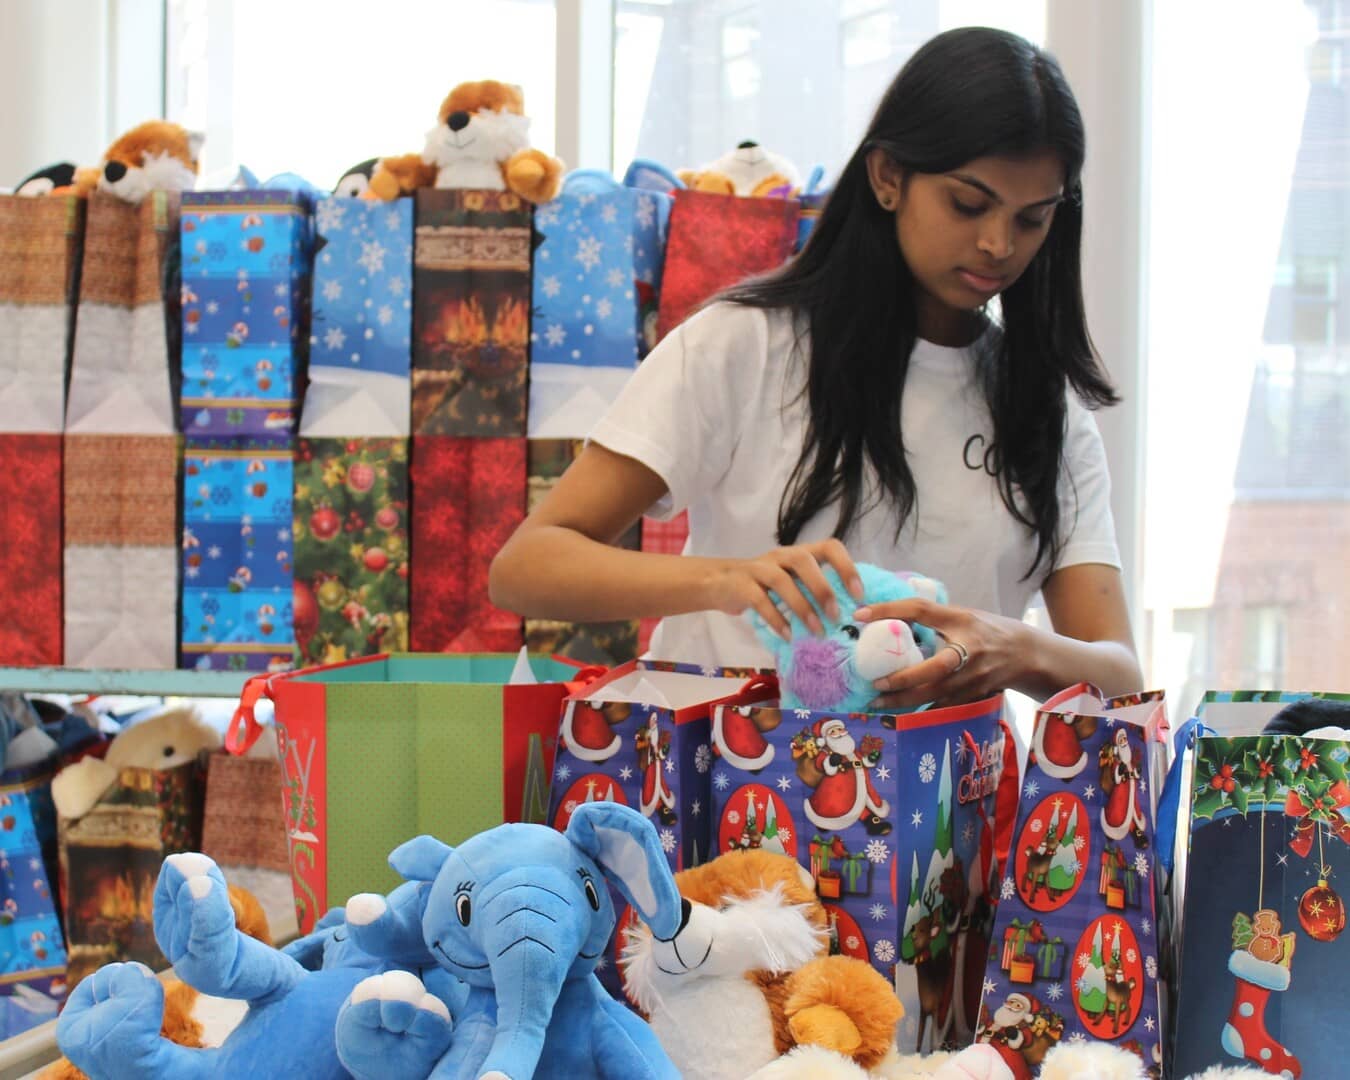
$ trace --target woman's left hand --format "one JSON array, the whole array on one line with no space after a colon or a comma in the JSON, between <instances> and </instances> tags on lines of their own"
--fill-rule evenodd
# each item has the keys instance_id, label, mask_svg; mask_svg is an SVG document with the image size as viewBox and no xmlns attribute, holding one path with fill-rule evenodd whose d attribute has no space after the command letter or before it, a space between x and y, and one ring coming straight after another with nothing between
<instances>
[{"instance_id":1,"label":"woman's left hand","mask_svg":"<svg viewBox=\"0 0 1350 1080\"><path fill-rule=\"evenodd\" d=\"M921 623L937 631L942 640L934 657L875 681L878 697L870 707L878 711L915 707L930 702L940 706L977 701L1023 683L1031 663L1032 629L1021 621L988 612L935 603L921 597L870 605L855 612L858 622L873 622L883 619L901 619L908 623Z\"/></svg>"}]
</instances>

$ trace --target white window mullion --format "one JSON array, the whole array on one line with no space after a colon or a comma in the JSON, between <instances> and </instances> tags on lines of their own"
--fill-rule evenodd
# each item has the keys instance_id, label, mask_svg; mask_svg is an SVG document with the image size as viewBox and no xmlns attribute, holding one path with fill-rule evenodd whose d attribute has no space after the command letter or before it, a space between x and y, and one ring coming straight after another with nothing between
<instances>
[{"instance_id":1,"label":"white window mullion","mask_svg":"<svg viewBox=\"0 0 1350 1080\"><path fill-rule=\"evenodd\" d=\"M567 168L611 168L613 141L614 0L556 0L556 152Z\"/></svg>"}]
</instances>

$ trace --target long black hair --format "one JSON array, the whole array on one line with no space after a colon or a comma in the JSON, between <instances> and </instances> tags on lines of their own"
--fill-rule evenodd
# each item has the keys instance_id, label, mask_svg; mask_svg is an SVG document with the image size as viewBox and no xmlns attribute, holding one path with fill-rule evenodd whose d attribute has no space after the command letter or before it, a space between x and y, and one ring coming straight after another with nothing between
<instances>
[{"instance_id":1,"label":"long black hair","mask_svg":"<svg viewBox=\"0 0 1350 1080\"><path fill-rule=\"evenodd\" d=\"M1066 381L1089 408L1117 402L1115 391L1097 361L1086 327L1080 275L1082 208L1080 173L1086 149L1081 115L1059 65L1052 57L1016 35L983 27L948 31L928 41L906 63L885 94L861 143L843 170L803 251L780 271L731 289L721 298L750 307L789 309L809 327L810 354L805 395L809 410L806 440L778 513L778 542L793 544L808 521L837 501L840 513L833 535L842 538L865 508L865 465L870 462L877 482L876 499L892 499L898 511L897 532L917 509L917 492L905 453L899 406L916 337L915 282L900 252L891 214L880 206L870 186L866 157L878 148L907 173L945 173L981 156L1017 156L1048 149L1064 163L1066 199L1057 209L1045 243L1016 282L1001 294L1002 329L996 349L977 368L993 423L997 478L1004 504L1038 539L1028 578L1042 562L1052 568L1061 546L1057 485L1065 438Z\"/></svg>"}]
</instances>

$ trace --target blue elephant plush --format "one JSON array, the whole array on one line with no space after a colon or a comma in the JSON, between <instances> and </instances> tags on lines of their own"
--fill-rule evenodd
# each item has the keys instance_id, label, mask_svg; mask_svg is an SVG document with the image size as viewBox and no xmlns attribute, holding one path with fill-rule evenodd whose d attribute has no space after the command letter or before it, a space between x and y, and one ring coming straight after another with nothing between
<instances>
[{"instance_id":1,"label":"blue elephant plush","mask_svg":"<svg viewBox=\"0 0 1350 1080\"><path fill-rule=\"evenodd\" d=\"M679 1075L647 1024L607 994L593 972L616 924L606 879L617 887L658 939L672 939L689 917L653 825L636 810L612 802L583 804L572 815L565 834L543 825L507 824L477 835L454 849L426 835L407 842L392 854L390 862L403 877L432 883L418 923L414 908L396 909L379 898L357 897L348 905L347 924L359 947L378 954L393 948L408 949L417 937L443 969L469 984L468 1000L450 1022L421 987L401 974L370 977L357 987L337 1019L337 1049L342 1062L358 1080L453 1078L460 1080L678 1080Z\"/></svg>"},{"instance_id":2,"label":"blue elephant plush","mask_svg":"<svg viewBox=\"0 0 1350 1080\"><path fill-rule=\"evenodd\" d=\"M782 708L843 713L864 712L877 696L874 681L933 655L941 643L934 629L889 618L855 626L850 616L860 606L919 597L946 604L948 591L939 581L911 573L896 573L868 564L856 565L865 593L861 605L849 592L832 566L821 568L835 595L840 617L832 621L811 595L806 596L821 618L825 636L816 636L796 614L780 605L790 624L791 640L785 641L754 611L749 616L763 644L772 652L780 680Z\"/></svg>"},{"instance_id":3,"label":"blue elephant plush","mask_svg":"<svg viewBox=\"0 0 1350 1080\"><path fill-rule=\"evenodd\" d=\"M112 963L91 974L76 987L58 1022L57 1039L63 1054L94 1080L118 1080L156 1076L185 1078L263 1075L326 1080L348 1076L337 1056L333 1028L347 995L367 976L397 969L403 961L415 969L425 950L401 954L395 940L379 956L364 952L349 933L342 908L329 911L311 934L278 951L238 931L221 870L206 855L187 853L169 856L162 865L154 896L154 926L157 943L183 981L205 994L249 1002L249 1012L218 1049L184 1048L160 1036L165 991L160 981L143 964ZM433 968L424 971L431 990L406 968L398 973L418 984L425 1002L447 1021L467 996L467 986ZM423 883L407 882L382 899L386 908L406 919L418 917L429 891Z\"/></svg>"}]
</instances>

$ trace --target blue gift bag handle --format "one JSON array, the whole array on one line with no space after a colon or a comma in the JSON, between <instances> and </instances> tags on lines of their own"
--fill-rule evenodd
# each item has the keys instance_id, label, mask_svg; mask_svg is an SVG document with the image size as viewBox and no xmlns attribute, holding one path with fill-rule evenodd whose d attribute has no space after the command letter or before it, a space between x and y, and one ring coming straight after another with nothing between
<instances>
[{"instance_id":1,"label":"blue gift bag handle","mask_svg":"<svg viewBox=\"0 0 1350 1080\"><path fill-rule=\"evenodd\" d=\"M650 159L634 158L624 175L622 183L627 187L668 193L674 190L684 189L686 185L667 167Z\"/></svg>"},{"instance_id":2,"label":"blue gift bag handle","mask_svg":"<svg viewBox=\"0 0 1350 1080\"><path fill-rule=\"evenodd\" d=\"M1176 832L1179 818L1182 776L1185 753L1194 747L1196 740L1203 735L1215 734L1214 730L1203 723L1199 716L1195 716L1186 721L1176 732L1174 738L1174 759L1168 771L1156 810L1155 848L1158 861L1170 876L1173 869Z\"/></svg>"},{"instance_id":3,"label":"blue gift bag handle","mask_svg":"<svg viewBox=\"0 0 1350 1080\"><path fill-rule=\"evenodd\" d=\"M811 171L802 189L802 195L807 196L818 194L825 174L824 166L817 164Z\"/></svg>"},{"instance_id":4,"label":"blue gift bag handle","mask_svg":"<svg viewBox=\"0 0 1350 1080\"><path fill-rule=\"evenodd\" d=\"M570 172L564 177L561 189L562 195L602 194L616 190L621 186L610 173L600 169L577 169Z\"/></svg>"}]
</instances>

